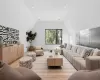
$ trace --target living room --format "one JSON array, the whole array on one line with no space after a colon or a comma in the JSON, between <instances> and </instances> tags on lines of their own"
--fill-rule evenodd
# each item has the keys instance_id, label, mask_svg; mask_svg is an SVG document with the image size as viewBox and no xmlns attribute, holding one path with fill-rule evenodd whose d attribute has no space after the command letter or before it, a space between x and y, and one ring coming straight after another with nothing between
<instances>
[{"instance_id":1,"label":"living room","mask_svg":"<svg viewBox=\"0 0 100 80\"><path fill-rule=\"evenodd\" d=\"M99 10L100 4L99 6L100 2L99 0L0 0L0 61L0 80L100 80L100 56L100 50L99 52L100 46L100 40L99 42L100 36L100 14L100 8Z\"/></svg>"}]
</instances>

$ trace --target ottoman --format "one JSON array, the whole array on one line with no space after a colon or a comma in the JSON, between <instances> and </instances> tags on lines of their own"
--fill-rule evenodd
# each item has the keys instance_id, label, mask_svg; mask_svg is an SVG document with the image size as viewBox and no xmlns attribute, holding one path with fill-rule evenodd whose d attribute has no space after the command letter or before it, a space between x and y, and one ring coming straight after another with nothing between
<instances>
[{"instance_id":1,"label":"ottoman","mask_svg":"<svg viewBox=\"0 0 100 80\"><path fill-rule=\"evenodd\" d=\"M22 67L28 68L31 69L32 67L32 57L25 56L23 57L19 60L19 66Z\"/></svg>"},{"instance_id":2,"label":"ottoman","mask_svg":"<svg viewBox=\"0 0 100 80\"><path fill-rule=\"evenodd\" d=\"M27 56L32 57L32 58L33 63L36 59L36 53L34 52L29 52L28 51Z\"/></svg>"},{"instance_id":3,"label":"ottoman","mask_svg":"<svg viewBox=\"0 0 100 80\"><path fill-rule=\"evenodd\" d=\"M43 50L35 50L36 56L43 56L44 54Z\"/></svg>"}]
</instances>

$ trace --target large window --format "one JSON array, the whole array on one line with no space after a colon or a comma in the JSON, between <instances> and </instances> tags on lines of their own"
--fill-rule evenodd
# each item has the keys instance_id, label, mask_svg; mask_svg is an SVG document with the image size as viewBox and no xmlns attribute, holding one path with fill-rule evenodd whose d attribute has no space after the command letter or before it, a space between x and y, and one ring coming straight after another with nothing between
<instances>
[{"instance_id":1,"label":"large window","mask_svg":"<svg viewBox=\"0 0 100 80\"><path fill-rule=\"evenodd\" d=\"M45 29L45 44L49 44L47 45L51 44L49 45L54 44L62 44L62 29Z\"/></svg>"}]
</instances>

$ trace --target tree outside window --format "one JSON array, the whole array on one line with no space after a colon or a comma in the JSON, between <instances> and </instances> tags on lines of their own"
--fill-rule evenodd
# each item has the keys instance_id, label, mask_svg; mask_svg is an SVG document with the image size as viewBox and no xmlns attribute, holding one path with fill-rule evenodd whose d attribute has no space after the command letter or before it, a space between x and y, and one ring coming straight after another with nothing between
<instances>
[{"instance_id":1,"label":"tree outside window","mask_svg":"<svg viewBox=\"0 0 100 80\"><path fill-rule=\"evenodd\" d=\"M62 29L45 29L45 44L51 45L54 44L62 44Z\"/></svg>"}]
</instances>

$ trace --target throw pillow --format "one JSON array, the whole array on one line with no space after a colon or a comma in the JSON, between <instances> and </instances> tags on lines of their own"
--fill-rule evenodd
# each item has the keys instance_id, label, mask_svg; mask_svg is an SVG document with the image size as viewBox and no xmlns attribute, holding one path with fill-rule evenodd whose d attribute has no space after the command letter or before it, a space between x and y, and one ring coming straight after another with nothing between
<instances>
[{"instance_id":1,"label":"throw pillow","mask_svg":"<svg viewBox=\"0 0 100 80\"><path fill-rule=\"evenodd\" d=\"M96 48L93 53L93 56L100 56L100 50Z\"/></svg>"},{"instance_id":2,"label":"throw pillow","mask_svg":"<svg viewBox=\"0 0 100 80\"><path fill-rule=\"evenodd\" d=\"M77 53L80 54L82 52L83 48L78 46L77 49Z\"/></svg>"},{"instance_id":3,"label":"throw pillow","mask_svg":"<svg viewBox=\"0 0 100 80\"><path fill-rule=\"evenodd\" d=\"M71 44L67 44L67 49L70 50L71 50L72 46Z\"/></svg>"},{"instance_id":4,"label":"throw pillow","mask_svg":"<svg viewBox=\"0 0 100 80\"><path fill-rule=\"evenodd\" d=\"M64 45L60 45L61 48L64 48Z\"/></svg>"},{"instance_id":5,"label":"throw pillow","mask_svg":"<svg viewBox=\"0 0 100 80\"><path fill-rule=\"evenodd\" d=\"M87 57L85 56L89 54L86 53L88 53L87 49L83 49L80 55L81 55L82 58Z\"/></svg>"},{"instance_id":6,"label":"throw pillow","mask_svg":"<svg viewBox=\"0 0 100 80\"><path fill-rule=\"evenodd\" d=\"M86 48L87 51L86 52L83 58L85 59L89 56L91 56L92 50L93 49L90 49Z\"/></svg>"},{"instance_id":7,"label":"throw pillow","mask_svg":"<svg viewBox=\"0 0 100 80\"><path fill-rule=\"evenodd\" d=\"M77 46L72 46L72 49L71 49L75 54L77 50Z\"/></svg>"},{"instance_id":8,"label":"throw pillow","mask_svg":"<svg viewBox=\"0 0 100 80\"><path fill-rule=\"evenodd\" d=\"M67 43L64 43L64 48L68 47L67 46Z\"/></svg>"},{"instance_id":9,"label":"throw pillow","mask_svg":"<svg viewBox=\"0 0 100 80\"><path fill-rule=\"evenodd\" d=\"M20 68L16 68L16 71L20 72L23 76L25 78L21 80L42 80L41 77L40 77L33 71L29 69L22 67L18 67Z\"/></svg>"},{"instance_id":10,"label":"throw pillow","mask_svg":"<svg viewBox=\"0 0 100 80\"><path fill-rule=\"evenodd\" d=\"M90 56L92 56L94 52L94 49L92 49L90 53Z\"/></svg>"}]
</instances>

